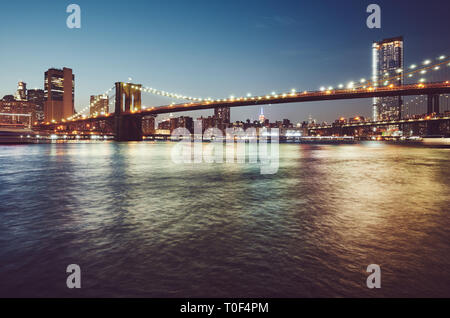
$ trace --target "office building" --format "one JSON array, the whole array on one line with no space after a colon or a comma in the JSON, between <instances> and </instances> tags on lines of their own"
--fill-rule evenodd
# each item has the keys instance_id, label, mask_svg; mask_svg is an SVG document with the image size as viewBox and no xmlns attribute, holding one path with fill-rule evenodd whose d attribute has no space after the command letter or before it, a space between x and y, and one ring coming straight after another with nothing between
<instances>
[{"instance_id":1,"label":"office building","mask_svg":"<svg viewBox=\"0 0 450 318\"><path fill-rule=\"evenodd\" d=\"M18 85L16 93L15 98L17 101L26 101L27 99L27 94L26 83L25 83L21 81L17 83L19 84Z\"/></svg>"},{"instance_id":2,"label":"office building","mask_svg":"<svg viewBox=\"0 0 450 318\"><path fill-rule=\"evenodd\" d=\"M44 121L44 102L45 104L44 90L40 89L29 89L27 92L27 100L35 105L35 121L32 123L39 123Z\"/></svg>"},{"instance_id":3,"label":"office building","mask_svg":"<svg viewBox=\"0 0 450 318\"><path fill-rule=\"evenodd\" d=\"M0 100L0 113L2 114L0 117L0 123L5 124L19 124L27 126L31 126L36 119L35 110L36 105L28 101L24 101L12 100L9 98L5 98L7 99Z\"/></svg>"},{"instance_id":4,"label":"office building","mask_svg":"<svg viewBox=\"0 0 450 318\"><path fill-rule=\"evenodd\" d=\"M214 109L214 117L218 123L221 123L226 124L230 123L230 107L218 107Z\"/></svg>"},{"instance_id":5,"label":"office building","mask_svg":"<svg viewBox=\"0 0 450 318\"><path fill-rule=\"evenodd\" d=\"M74 114L74 88L75 78L70 68L56 69L52 68L45 72L44 91L45 100L44 107L44 116L46 122L57 121L68 118Z\"/></svg>"},{"instance_id":6,"label":"office building","mask_svg":"<svg viewBox=\"0 0 450 318\"><path fill-rule=\"evenodd\" d=\"M109 99L107 95L101 94L103 95L91 95L90 98L90 114L91 116L108 114L109 112Z\"/></svg>"}]
</instances>

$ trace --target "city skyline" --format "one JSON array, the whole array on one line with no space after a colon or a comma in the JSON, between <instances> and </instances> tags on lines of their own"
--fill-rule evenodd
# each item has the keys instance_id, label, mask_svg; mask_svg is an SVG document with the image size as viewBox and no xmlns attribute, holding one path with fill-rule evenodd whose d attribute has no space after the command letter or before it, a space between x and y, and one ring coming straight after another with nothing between
<instances>
[{"instance_id":1,"label":"city skyline","mask_svg":"<svg viewBox=\"0 0 450 318\"><path fill-rule=\"evenodd\" d=\"M200 1L188 4L176 2L173 8L158 4L158 14L151 10L153 3L134 3L124 8L119 2L108 2L118 13L98 17L102 6L82 1L78 3L82 10L82 29L70 30L65 25L65 5L47 1L40 5L29 3L23 15L23 21L6 19L6 23L13 26L8 34L1 33L2 42L13 45L18 38L33 46L34 52L16 49L2 52L4 58L11 54L20 56L6 67L8 77L2 77L0 95L14 94L18 80L26 82L29 88L43 88L43 72L51 67L70 67L76 75L75 107L78 112L88 104L90 96L100 94L116 81L126 81L130 76L135 82L188 95L206 97L226 97L230 95L265 94L273 90L278 91L312 89L370 76L371 43L393 36L403 35L405 42L405 64L419 62L436 51L445 53L445 35L439 35L439 41L433 41L434 33L430 31L445 22L439 16L438 3L433 3L424 8L404 1L394 4L380 0L383 11L383 25L381 30L369 29L365 26L367 4L363 1L340 5L345 14L347 24L340 26L340 14L327 10L320 16L314 4L302 4L298 16L292 16L288 9L280 8L273 2L267 1L251 6L252 2L244 4L207 3ZM371 100L295 104L264 108L266 117L272 120L288 118L295 122L303 121L311 115L320 122L333 120L341 116L371 115ZM48 14L52 14L52 19L44 21L40 32L59 37L60 45L42 55L37 53L47 42L32 40L29 26ZM405 23L406 16L398 16L399 10L406 5L410 8L408 16L413 17L432 11L435 19L420 19L416 30L409 30L410 24ZM258 119L259 108L243 107L231 111L231 120ZM155 97L144 99L142 104L154 106L167 104L170 100ZM190 23L188 29L176 27L193 17L203 16L207 13L209 18ZM142 9L131 26L125 22L130 20L132 11L138 7ZM127 35L126 41L114 43L112 34ZM211 111L188 113L194 117L211 114ZM191 33L196 33L193 42L184 43ZM319 6L334 7L335 3L324 1ZM170 24L163 18L169 15L175 17ZM17 9L8 4L11 17ZM308 16L309 10L315 10L316 18ZM233 50L224 50L229 42L233 45ZM120 14L120 21L108 21ZM107 62L117 62L115 67L107 66ZM157 33L152 25L163 27ZM290 1L291 8L301 5ZM208 45L201 41L202 35L207 39ZM383 26L389 26L389 32L383 31ZM208 24L211 30L203 30ZM309 31L305 37L304 28ZM55 16L62 17L56 22ZM234 22L231 26L226 19Z\"/></svg>"}]
</instances>

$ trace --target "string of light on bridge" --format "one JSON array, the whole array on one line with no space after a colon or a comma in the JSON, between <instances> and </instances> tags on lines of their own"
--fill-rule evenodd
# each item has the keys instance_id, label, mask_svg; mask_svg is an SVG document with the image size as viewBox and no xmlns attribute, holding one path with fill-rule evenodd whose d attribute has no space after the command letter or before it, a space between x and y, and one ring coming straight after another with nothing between
<instances>
[{"instance_id":1,"label":"string of light on bridge","mask_svg":"<svg viewBox=\"0 0 450 318\"><path fill-rule=\"evenodd\" d=\"M422 67L418 67L417 64L413 64L409 67L410 71L406 72L401 68L394 71L398 74L390 77L388 73L385 74L384 78L377 81L372 81L362 78L359 82L351 81L345 86L344 84L340 84L336 87L339 89L364 89L373 86L383 86L394 85L390 81L402 79L399 77L403 73L404 76L412 77L417 74L423 75L426 74L429 69L436 71L440 70L444 64L450 65L450 60L448 60L446 55L440 55L437 59L438 63L433 65L430 59L425 60ZM271 93L264 96L253 96L249 93L244 97L236 97L232 95L228 98L216 99L196 97L192 97L180 94L167 92L149 87L143 87L140 91L151 93L157 95L178 99L201 102L226 102L269 99L283 97L294 96L300 93L295 89L293 89L289 92L279 94L273 91ZM322 86L319 91L331 91L335 89L333 86L326 87ZM426 83L426 78L420 78L418 82L421 83ZM309 91L303 91L303 93L307 93Z\"/></svg>"},{"instance_id":2,"label":"string of light on bridge","mask_svg":"<svg viewBox=\"0 0 450 318\"><path fill-rule=\"evenodd\" d=\"M196 101L202 101L207 100L207 99L199 97L193 97L181 94L169 92L161 90L156 89L151 87L142 87L139 89L143 92L150 93L156 95L167 97L175 99L185 100ZM132 88L134 88L133 85ZM128 84L123 84L126 85Z\"/></svg>"}]
</instances>

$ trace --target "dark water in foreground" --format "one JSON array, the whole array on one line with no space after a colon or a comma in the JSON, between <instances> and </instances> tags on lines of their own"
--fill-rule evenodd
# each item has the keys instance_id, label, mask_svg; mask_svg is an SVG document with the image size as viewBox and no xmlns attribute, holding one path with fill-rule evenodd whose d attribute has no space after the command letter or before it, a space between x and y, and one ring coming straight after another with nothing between
<instances>
[{"instance_id":1,"label":"dark water in foreground","mask_svg":"<svg viewBox=\"0 0 450 318\"><path fill-rule=\"evenodd\" d=\"M450 149L431 149L390 146L324 146L280 145L280 168L276 175L261 175L258 166L247 164L174 164L170 159L171 143L106 143L56 144L0 147L0 296L89 296L208 297L416 296L450 296ZM82 273L82 290L69 290L66 286L66 266L73 263L80 264ZM382 271L382 289L370 290L366 287L366 266L373 263L379 264Z\"/></svg>"}]
</instances>

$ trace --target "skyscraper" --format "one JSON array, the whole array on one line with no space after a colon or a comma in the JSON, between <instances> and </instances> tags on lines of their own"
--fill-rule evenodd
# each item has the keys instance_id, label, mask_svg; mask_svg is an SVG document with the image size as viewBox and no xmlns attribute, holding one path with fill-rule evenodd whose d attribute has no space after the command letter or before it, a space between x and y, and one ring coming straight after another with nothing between
<instances>
[{"instance_id":1,"label":"skyscraper","mask_svg":"<svg viewBox=\"0 0 450 318\"><path fill-rule=\"evenodd\" d=\"M15 98L17 101L26 101L27 99L27 94L26 83L25 83L21 81L17 83L19 84L18 85L16 93Z\"/></svg>"},{"instance_id":2,"label":"skyscraper","mask_svg":"<svg viewBox=\"0 0 450 318\"><path fill-rule=\"evenodd\" d=\"M230 107L218 107L214 109L214 116L217 121L223 123L230 123Z\"/></svg>"},{"instance_id":3,"label":"skyscraper","mask_svg":"<svg viewBox=\"0 0 450 318\"><path fill-rule=\"evenodd\" d=\"M36 121L40 122L44 121L44 102L45 104L44 90L40 89L31 89L27 90L27 100L35 105L35 109Z\"/></svg>"},{"instance_id":4,"label":"skyscraper","mask_svg":"<svg viewBox=\"0 0 450 318\"><path fill-rule=\"evenodd\" d=\"M225 129L229 127L230 121L230 107L218 107L214 109L214 117L216 124L216 125L220 130L225 131Z\"/></svg>"},{"instance_id":5,"label":"skyscraper","mask_svg":"<svg viewBox=\"0 0 450 318\"><path fill-rule=\"evenodd\" d=\"M56 69L52 68L45 72L44 93L45 97L44 112L45 120L49 122L54 120L59 121L63 119L66 119L74 114L74 76L70 68Z\"/></svg>"},{"instance_id":6,"label":"skyscraper","mask_svg":"<svg viewBox=\"0 0 450 318\"><path fill-rule=\"evenodd\" d=\"M261 124L264 123L265 119L264 112L263 113L263 108L261 108L261 111L259 117L259 121Z\"/></svg>"},{"instance_id":7,"label":"skyscraper","mask_svg":"<svg viewBox=\"0 0 450 318\"><path fill-rule=\"evenodd\" d=\"M100 115L109 113L109 99L107 95L91 95L90 98L90 114L91 116L96 115Z\"/></svg>"},{"instance_id":8,"label":"skyscraper","mask_svg":"<svg viewBox=\"0 0 450 318\"><path fill-rule=\"evenodd\" d=\"M385 39L379 42L374 42L372 46L372 79L374 86L401 85L403 84L403 37L399 36L394 38ZM373 98L373 120L393 120L401 118L402 100L400 96L396 97L389 97Z\"/></svg>"}]
</instances>

